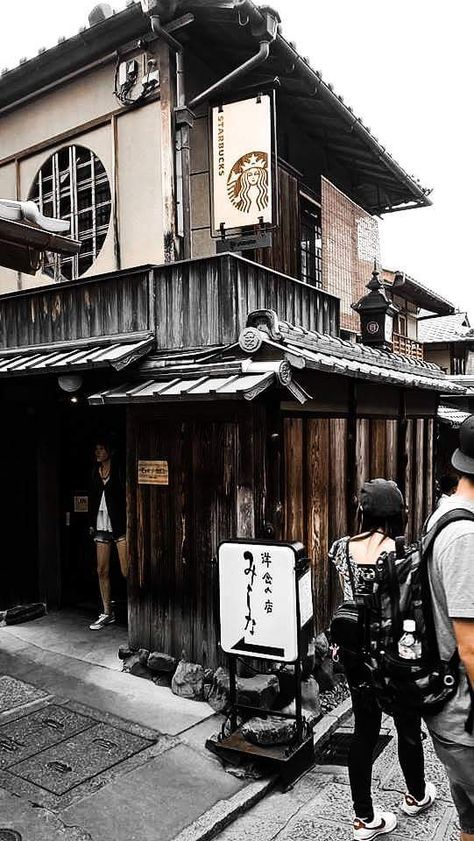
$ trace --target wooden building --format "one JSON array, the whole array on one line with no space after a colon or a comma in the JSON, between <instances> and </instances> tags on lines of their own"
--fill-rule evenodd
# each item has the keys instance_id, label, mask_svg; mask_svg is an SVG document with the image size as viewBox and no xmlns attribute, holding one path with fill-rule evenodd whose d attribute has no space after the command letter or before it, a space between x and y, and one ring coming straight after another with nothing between
<instances>
[{"instance_id":1,"label":"wooden building","mask_svg":"<svg viewBox=\"0 0 474 841\"><path fill-rule=\"evenodd\" d=\"M215 557L219 541L236 535L303 540L314 565L316 624L324 628L337 595L327 560L328 542L353 527L356 493L363 480L380 474L399 480L410 506L410 533L416 532L432 503L434 428L439 392L463 393L433 364L355 343L360 322L351 305L364 294L378 250L376 214L429 204L427 192L399 166L346 105L283 37L274 13L247 0L155 0L151 19L135 2L119 13L92 19L91 27L0 77L0 193L18 200L34 200L44 214L65 217L82 248L78 254L45 256L36 276L0 268L0 390L3 408L0 506L7 528L6 554L15 561L1 566L1 605L38 597L54 608L97 600L93 547L88 537L86 514L91 445L98 429L112 431L127 462L128 537L131 556L128 608L131 643L187 655L210 666L216 664ZM275 95L278 145L274 169L280 208L271 246L233 255L212 235L210 105L257 96L263 90ZM165 461L168 485L139 484L139 461Z\"/></svg>"},{"instance_id":2,"label":"wooden building","mask_svg":"<svg viewBox=\"0 0 474 841\"><path fill-rule=\"evenodd\" d=\"M383 276L388 293L393 303L398 307L398 312L394 320L393 345L394 351L420 360L424 360L424 344L421 340L421 332L418 325L423 324L423 318L420 319L420 312L424 313L426 319L449 316L455 312L455 308L448 300L405 273L398 271L383 270ZM439 362L427 354L427 361Z\"/></svg>"},{"instance_id":3,"label":"wooden building","mask_svg":"<svg viewBox=\"0 0 474 841\"><path fill-rule=\"evenodd\" d=\"M455 376L474 376L474 332L470 325L468 316L466 312L457 312L443 317L423 317L419 323L419 335L423 345L425 355L428 360L436 363L445 373Z\"/></svg>"}]
</instances>

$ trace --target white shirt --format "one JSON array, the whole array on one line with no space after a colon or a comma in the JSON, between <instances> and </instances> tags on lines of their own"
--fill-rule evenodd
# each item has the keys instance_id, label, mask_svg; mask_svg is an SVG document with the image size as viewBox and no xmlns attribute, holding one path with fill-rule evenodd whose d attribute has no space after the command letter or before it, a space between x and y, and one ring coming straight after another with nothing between
<instances>
[{"instance_id":1,"label":"white shirt","mask_svg":"<svg viewBox=\"0 0 474 841\"><path fill-rule=\"evenodd\" d=\"M112 532L112 525L108 511L107 507L105 493L104 489L101 499L97 515L96 530L104 532Z\"/></svg>"}]
</instances>

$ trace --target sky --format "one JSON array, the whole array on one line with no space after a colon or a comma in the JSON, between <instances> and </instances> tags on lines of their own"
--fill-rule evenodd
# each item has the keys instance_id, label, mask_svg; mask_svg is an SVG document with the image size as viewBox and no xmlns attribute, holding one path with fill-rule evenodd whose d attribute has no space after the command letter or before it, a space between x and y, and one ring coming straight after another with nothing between
<instances>
[{"instance_id":1,"label":"sky","mask_svg":"<svg viewBox=\"0 0 474 841\"><path fill-rule=\"evenodd\" d=\"M474 323L473 263L470 251L473 234L474 163L472 106L474 3L468 0L356 0L267 0L282 15L283 33L324 77L344 99L408 173L419 178L423 186L432 188L433 207L385 215L380 223L383 263L386 268L401 270L441 293L461 310L468 310ZM87 23L87 14L94 5L93 0L23 0L19 3L1 3L0 66L13 68L21 58L34 56L40 47L52 47L61 36L70 36ZM116 10L124 8L124 0L116 0Z\"/></svg>"}]
</instances>

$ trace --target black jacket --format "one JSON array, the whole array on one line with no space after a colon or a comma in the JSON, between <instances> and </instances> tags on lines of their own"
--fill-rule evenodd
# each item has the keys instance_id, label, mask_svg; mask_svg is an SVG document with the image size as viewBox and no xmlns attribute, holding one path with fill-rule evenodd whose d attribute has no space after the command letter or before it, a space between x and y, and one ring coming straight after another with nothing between
<instances>
[{"instance_id":1,"label":"black jacket","mask_svg":"<svg viewBox=\"0 0 474 841\"><path fill-rule=\"evenodd\" d=\"M105 491L105 497L108 511L112 526L113 538L118 539L126 534L126 492L125 483L121 472L119 466L112 462L109 480L104 484L100 476L98 466L94 468L89 495L89 522L92 529L96 530L97 516L103 491Z\"/></svg>"}]
</instances>

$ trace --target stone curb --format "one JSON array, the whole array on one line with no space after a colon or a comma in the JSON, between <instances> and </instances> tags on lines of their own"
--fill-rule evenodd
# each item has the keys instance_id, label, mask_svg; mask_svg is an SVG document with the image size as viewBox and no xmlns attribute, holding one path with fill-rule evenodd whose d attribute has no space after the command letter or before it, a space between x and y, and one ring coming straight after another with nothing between
<instances>
[{"instance_id":1,"label":"stone curb","mask_svg":"<svg viewBox=\"0 0 474 841\"><path fill-rule=\"evenodd\" d=\"M260 801L269 793L276 783L278 778L275 776L250 783L229 799L219 801L213 807L174 837L171 841L209 841L230 824ZM351 698L348 698L327 714L316 725L313 732L315 747L324 745L335 730L345 722L350 715L352 710Z\"/></svg>"}]
</instances>

